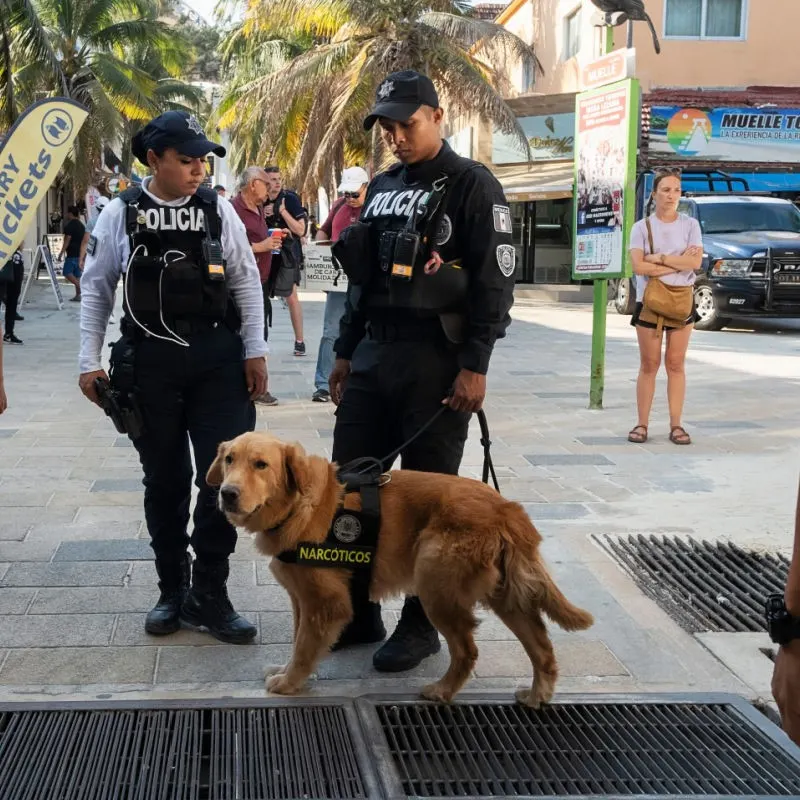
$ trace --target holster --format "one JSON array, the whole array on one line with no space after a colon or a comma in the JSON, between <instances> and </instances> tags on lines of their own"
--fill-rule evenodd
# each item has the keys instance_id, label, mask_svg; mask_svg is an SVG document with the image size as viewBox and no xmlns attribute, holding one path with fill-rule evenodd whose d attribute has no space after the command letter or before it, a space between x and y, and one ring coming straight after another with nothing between
<instances>
[{"instance_id":1,"label":"holster","mask_svg":"<svg viewBox=\"0 0 800 800\"><path fill-rule=\"evenodd\" d=\"M332 246L332 256L336 265L340 267L348 277L349 282L355 285L364 286L368 284L370 280L374 257L372 250L370 224L359 221L343 230L339 238Z\"/></svg>"},{"instance_id":2,"label":"holster","mask_svg":"<svg viewBox=\"0 0 800 800\"><path fill-rule=\"evenodd\" d=\"M135 339L124 334L119 340L111 345L110 369L109 374L110 388L100 399L104 410L114 423L118 431L126 434L134 441L145 433L144 419L137 397L135 373Z\"/></svg>"}]
</instances>

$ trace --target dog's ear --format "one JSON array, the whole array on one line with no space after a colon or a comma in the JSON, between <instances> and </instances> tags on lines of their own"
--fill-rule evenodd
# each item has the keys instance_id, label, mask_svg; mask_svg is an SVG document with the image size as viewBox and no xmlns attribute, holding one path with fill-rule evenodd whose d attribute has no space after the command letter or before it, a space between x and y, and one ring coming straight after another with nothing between
<instances>
[{"instance_id":1,"label":"dog's ear","mask_svg":"<svg viewBox=\"0 0 800 800\"><path fill-rule=\"evenodd\" d=\"M311 486L311 471L308 459L302 447L296 444L289 444L285 446L284 454L284 458L287 477L287 484L288 488L291 493L298 492L302 494L307 492Z\"/></svg>"},{"instance_id":2,"label":"dog's ear","mask_svg":"<svg viewBox=\"0 0 800 800\"><path fill-rule=\"evenodd\" d=\"M208 470L206 476L206 483L212 487L219 487L222 483L224 478L223 469L223 461L229 442L221 442L218 446L217 455Z\"/></svg>"}]
</instances>

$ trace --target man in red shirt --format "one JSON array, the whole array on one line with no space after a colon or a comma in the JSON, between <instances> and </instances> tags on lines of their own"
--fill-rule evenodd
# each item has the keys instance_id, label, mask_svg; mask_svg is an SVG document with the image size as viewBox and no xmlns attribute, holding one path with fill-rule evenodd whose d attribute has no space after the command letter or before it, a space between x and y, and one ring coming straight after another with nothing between
<instances>
[{"instance_id":1,"label":"man in red shirt","mask_svg":"<svg viewBox=\"0 0 800 800\"><path fill-rule=\"evenodd\" d=\"M232 204L244 226L255 257L261 280L264 305L264 340L268 341L268 331L271 321L271 302L269 297L268 282L273 250L280 250L281 242L280 237L269 237L262 207L268 195L269 177L260 167L248 167L242 174L237 183L237 195L232 199ZM256 398L255 402L271 406L277 405L278 401L268 390Z\"/></svg>"},{"instance_id":2,"label":"man in red shirt","mask_svg":"<svg viewBox=\"0 0 800 800\"><path fill-rule=\"evenodd\" d=\"M314 240L321 242L336 242L343 230L358 221L365 198L369 177L366 171L360 167L351 167L343 171L338 191L344 195L334 203L326 220L320 227ZM339 334L339 323L345 311L346 290L339 288L327 290L324 314L323 332L319 348L315 376L315 390L312 396L313 402L326 402L330 400L328 381L335 360L333 345Z\"/></svg>"}]
</instances>

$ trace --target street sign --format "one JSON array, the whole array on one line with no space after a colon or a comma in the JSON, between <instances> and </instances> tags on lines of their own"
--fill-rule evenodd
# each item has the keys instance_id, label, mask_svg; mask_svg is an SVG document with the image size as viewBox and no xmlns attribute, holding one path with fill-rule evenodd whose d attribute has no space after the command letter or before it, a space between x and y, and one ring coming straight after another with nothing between
<instances>
[{"instance_id":1,"label":"street sign","mask_svg":"<svg viewBox=\"0 0 800 800\"><path fill-rule=\"evenodd\" d=\"M626 278L631 274L627 246L635 211L635 178L639 104L639 83L631 78L576 96L575 198L573 279Z\"/></svg>"},{"instance_id":2,"label":"street sign","mask_svg":"<svg viewBox=\"0 0 800 800\"><path fill-rule=\"evenodd\" d=\"M331 248L330 244L313 243L304 247L304 281L303 288L310 291L346 291L348 285L347 276L334 265L331 254Z\"/></svg>"},{"instance_id":3,"label":"street sign","mask_svg":"<svg viewBox=\"0 0 800 800\"><path fill-rule=\"evenodd\" d=\"M581 90L587 91L628 78L634 77L635 71L635 48L616 50L590 62L584 65L581 71Z\"/></svg>"}]
</instances>

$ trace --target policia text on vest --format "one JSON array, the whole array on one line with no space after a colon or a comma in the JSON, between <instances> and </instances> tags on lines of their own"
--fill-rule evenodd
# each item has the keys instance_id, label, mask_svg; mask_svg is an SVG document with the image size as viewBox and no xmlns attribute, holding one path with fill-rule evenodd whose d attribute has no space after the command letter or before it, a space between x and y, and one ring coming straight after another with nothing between
<instances>
[{"instance_id":1,"label":"policia text on vest","mask_svg":"<svg viewBox=\"0 0 800 800\"><path fill-rule=\"evenodd\" d=\"M128 430L144 471L144 513L154 553L161 596L144 623L147 633L158 635L172 633L182 626L205 629L221 640L233 643L251 642L257 628L234 612L226 592L229 558L237 542L236 531L218 509L216 491L204 480L219 443L255 428L254 397L266 390L263 302L259 274L242 222L228 201L200 187L206 171L205 158L209 151L224 155L225 149L207 139L195 117L171 110L147 124L131 143L135 157L149 166L154 175L109 203L98 217L87 250L86 268L82 278L80 385L85 395L96 402L96 381L108 380L101 363L101 349L118 287L123 299L122 337L114 344L111 361L111 388L136 404L141 416L139 436ZM193 470L191 445L199 490L190 537L189 528ZM190 542L196 558L193 564L187 550Z\"/></svg>"}]
</instances>

